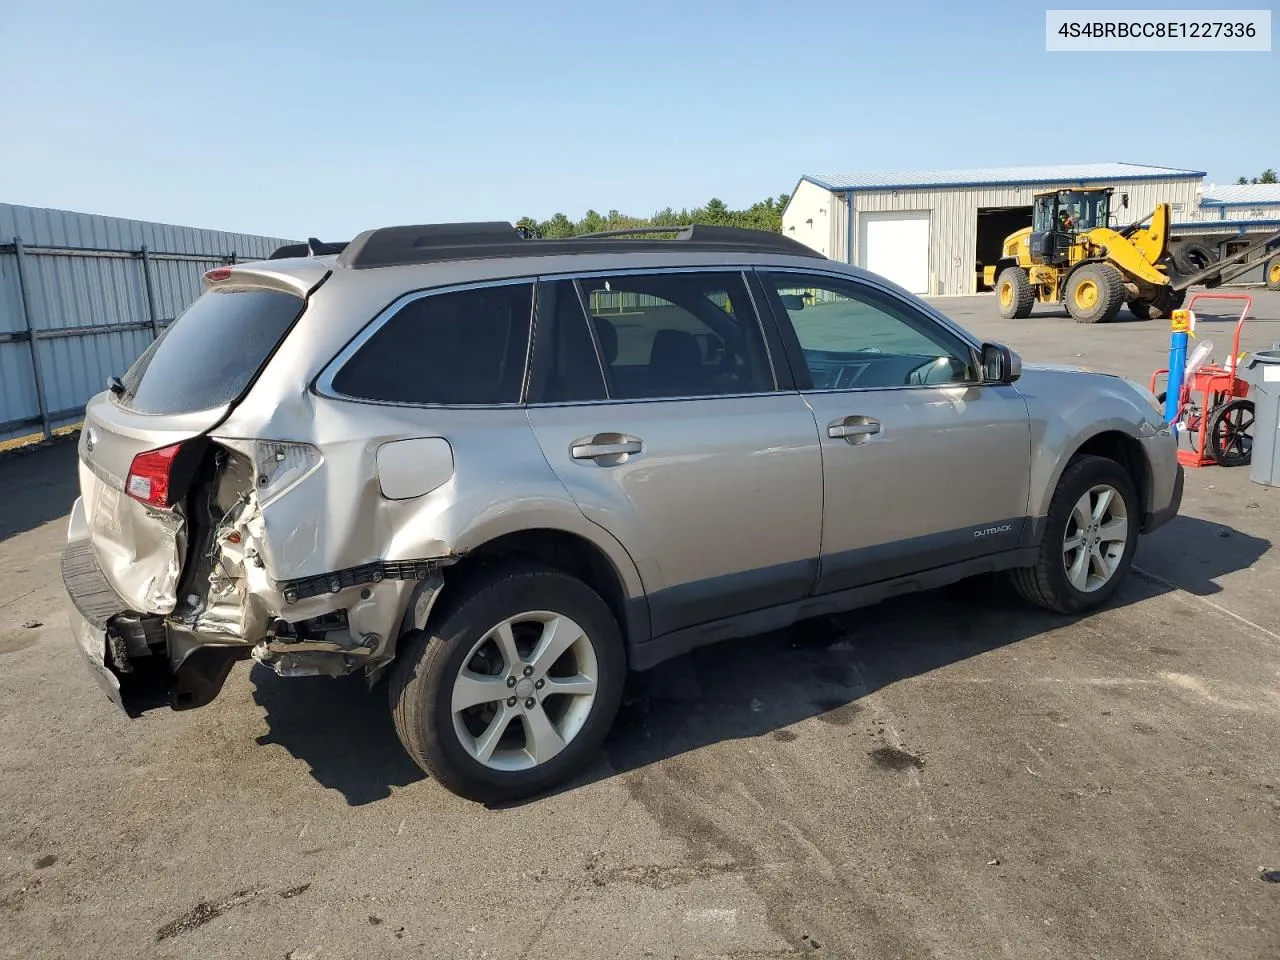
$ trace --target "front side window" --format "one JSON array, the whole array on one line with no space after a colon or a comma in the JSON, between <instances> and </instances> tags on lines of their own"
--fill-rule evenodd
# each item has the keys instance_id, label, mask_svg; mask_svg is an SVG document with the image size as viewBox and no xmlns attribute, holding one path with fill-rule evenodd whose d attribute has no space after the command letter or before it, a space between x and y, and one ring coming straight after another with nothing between
<instances>
[{"instance_id":1,"label":"front side window","mask_svg":"<svg viewBox=\"0 0 1280 960\"><path fill-rule=\"evenodd\" d=\"M924 314L886 293L856 281L788 273L762 274L766 287L777 294L776 304L784 311L793 328L815 389L857 389L973 383L978 379L970 347Z\"/></svg>"},{"instance_id":2,"label":"front side window","mask_svg":"<svg viewBox=\"0 0 1280 960\"><path fill-rule=\"evenodd\" d=\"M404 305L363 343L332 380L335 392L358 399L411 404L466 405L514 404L520 401L526 362L533 296L533 283L514 283L422 296Z\"/></svg>"},{"instance_id":3,"label":"front side window","mask_svg":"<svg viewBox=\"0 0 1280 960\"><path fill-rule=\"evenodd\" d=\"M691 272L590 278L578 281L579 292L592 324L611 399L638 399L711 396L769 392L776 387L760 328L740 272Z\"/></svg>"}]
</instances>

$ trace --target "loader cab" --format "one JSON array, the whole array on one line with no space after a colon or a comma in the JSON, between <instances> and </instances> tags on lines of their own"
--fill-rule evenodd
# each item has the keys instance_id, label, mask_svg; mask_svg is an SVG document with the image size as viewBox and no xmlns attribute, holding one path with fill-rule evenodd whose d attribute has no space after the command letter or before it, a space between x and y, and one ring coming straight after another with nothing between
<instances>
[{"instance_id":1,"label":"loader cab","mask_svg":"<svg viewBox=\"0 0 1280 960\"><path fill-rule=\"evenodd\" d=\"M1033 261L1037 263L1060 265L1068 262L1075 237L1098 227L1107 227L1110 211L1111 190L1064 190L1034 196L1032 233L1030 239L1030 250Z\"/></svg>"}]
</instances>

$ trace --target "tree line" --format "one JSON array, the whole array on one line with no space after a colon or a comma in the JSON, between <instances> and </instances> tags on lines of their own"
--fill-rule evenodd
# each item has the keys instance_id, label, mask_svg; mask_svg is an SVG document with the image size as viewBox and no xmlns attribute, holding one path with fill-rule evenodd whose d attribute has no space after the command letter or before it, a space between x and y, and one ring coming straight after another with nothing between
<instances>
[{"instance_id":1,"label":"tree line","mask_svg":"<svg viewBox=\"0 0 1280 960\"><path fill-rule=\"evenodd\" d=\"M526 216L517 221L516 227L531 235L548 239L563 238L602 231L670 226L674 231L693 224L704 224L761 230L779 233L782 227L782 212L789 198L786 193L754 203L743 209L730 209L720 198L713 198L704 206L678 210L668 207L648 217L639 217L611 210L604 215L592 209L578 220L572 220L560 211L545 221Z\"/></svg>"},{"instance_id":2,"label":"tree line","mask_svg":"<svg viewBox=\"0 0 1280 960\"><path fill-rule=\"evenodd\" d=\"M1241 185L1248 184L1273 184L1277 183L1277 174L1275 170L1270 167L1262 171L1260 175L1250 178L1243 176L1239 177L1236 183Z\"/></svg>"}]
</instances>

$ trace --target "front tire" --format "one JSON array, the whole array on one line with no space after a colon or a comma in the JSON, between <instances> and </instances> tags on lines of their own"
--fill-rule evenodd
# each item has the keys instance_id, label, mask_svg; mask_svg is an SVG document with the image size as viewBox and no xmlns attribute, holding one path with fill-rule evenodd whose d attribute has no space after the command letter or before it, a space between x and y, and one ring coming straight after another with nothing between
<instances>
[{"instance_id":1,"label":"front tire","mask_svg":"<svg viewBox=\"0 0 1280 960\"><path fill-rule=\"evenodd\" d=\"M466 584L444 609L425 632L406 634L391 673L390 698L396 733L415 762L454 794L480 802L505 802L540 793L569 779L596 754L618 711L626 675L625 653L618 625L605 602L582 582L548 567L501 567Z\"/></svg>"},{"instance_id":2,"label":"front tire","mask_svg":"<svg viewBox=\"0 0 1280 960\"><path fill-rule=\"evenodd\" d=\"M1007 319L1023 319L1029 316L1032 310L1035 294L1026 271L1020 267L1012 266L1004 269L997 280L996 289L1000 315Z\"/></svg>"},{"instance_id":3,"label":"front tire","mask_svg":"<svg viewBox=\"0 0 1280 960\"><path fill-rule=\"evenodd\" d=\"M1131 479L1124 468L1110 459L1085 454L1071 461L1059 481L1047 515L1036 564L1011 571L1012 584L1025 601L1062 614L1081 614L1101 607L1112 597L1129 570L1137 543L1139 519L1139 501Z\"/></svg>"},{"instance_id":4,"label":"front tire","mask_svg":"<svg viewBox=\"0 0 1280 960\"><path fill-rule=\"evenodd\" d=\"M1267 290L1280 291L1280 256L1274 256L1267 262L1264 273Z\"/></svg>"},{"instance_id":5,"label":"front tire","mask_svg":"<svg viewBox=\"0 0 1280 960\"><path fill-rule=\"evenodd\" d=\"M1065 294L1066 308L1077 323L1105 323L1113 321L1125 299L1125 289L1123 276L1117 268L1107 263L1087 263L1074 271L1068 279Z\"/></svg>"}]
</instances>

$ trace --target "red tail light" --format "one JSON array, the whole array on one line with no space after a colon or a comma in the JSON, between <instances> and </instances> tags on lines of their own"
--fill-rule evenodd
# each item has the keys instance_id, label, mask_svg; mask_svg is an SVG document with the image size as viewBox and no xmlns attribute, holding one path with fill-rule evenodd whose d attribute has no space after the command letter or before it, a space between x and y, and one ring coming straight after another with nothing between
<instances>
[{"instance_id":1,"label":"red tail light","mask_svg":"<svg viewBox=\"0 0 1280 960\"><path fill-rule=\"evenodd\" d=\"M170 507L171 479L173 464L182 447L181 443L139 454L133 459L126 482L126 493L131 497L147 505L166 508Z\"/></svg>"},{"instance_id":2,"label":"red tail light","mask_svg":"<svg viewBox=\"0 0 1280 960\"><path fill-rule=\"evenodd\" d=\"M231 277L232 271L230 267L219 267L207 271L204 275L205 280L211 282L225 281Z\"/></svg>"}]
</instances>

